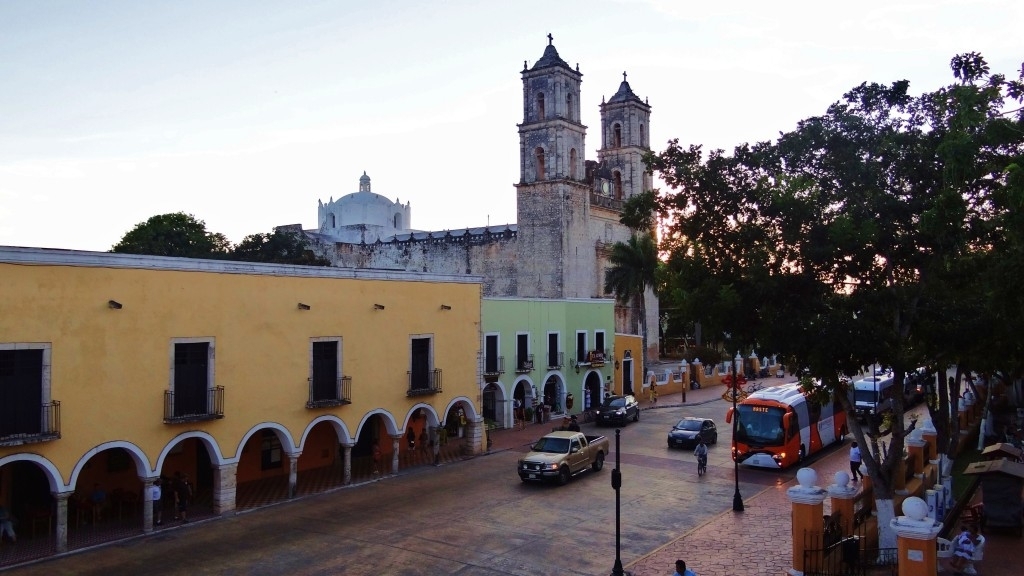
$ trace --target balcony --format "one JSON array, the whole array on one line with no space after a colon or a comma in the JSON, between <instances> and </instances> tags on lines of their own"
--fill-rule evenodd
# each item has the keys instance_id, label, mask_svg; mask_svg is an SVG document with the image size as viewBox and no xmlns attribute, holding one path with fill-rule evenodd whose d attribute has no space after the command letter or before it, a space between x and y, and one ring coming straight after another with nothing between
<instances>
[{"instance_id":1,"label":"balcony","mask_svg":"<svg viewBox=\"0 0 1024 576\"><path fill-rule=\"evenodd\" d=\"M308 400L305 407L309 409L326 408L351 404L351 376L343 376L335 379L318 379L314 378L308 379Z\"/></svg>"},{"instance_id":2,"label":"balcony","mask_svg":"<svg viewBox=\"0 0 1024 576\"><path fill-rule=\"evenodd\" d=\"M409 379L409 388L407 392L407 396L413 396L430 395L442 392L442 369L435 369L427 371L411 371L407 372Z\"/></svg>"},{"instance_id":3,"label":"balcony","mask_svg":"<svg viewBox=\"0 0 1024 576\"><path fill-rule=\"evenodd\" d=\"M528 373L534 370L534 354L529 354L524 356L517 356L516 361L516 373L520 374Z\"/></svg>"},{"instance_id":4,"label":"balcony","mask_svg":"<svg viewBox=\"0 0 1024 576\"><path fill-rule=\"evenodd\" d=\"M564 366L563 352L549 352L547 355L547 361L548 363L547 368L550 370L559 369Z\"/></svg>"},{"instance_id":5,"label":"balcony","mask_svg":"<svg viewBox=\"0 0 1024 576\"><path fill-rule=\"evenodd\" d=\"M53 401L41 405L40 418L39 422L27 422L22 425L11 422L0 422L0 446L14 446L55 440L61 438L60 425L60 401Z\"/></svg>"},{"instance_id":6,"label":"balcony","mask_svg":"<svg viewBox=\"0 0 1024 576\"><path fill-rule=\"evenodd\" d=\"M624 205L624 201L615 199L615 198L592 192L590 194L590 202L591 206L599 207L622 212Z\"/></svg>"},{"instance_id":7,"label":"balcony","mask_svg":"<svg viewBox=\"0 0 1024 576\"><path fill-rule=\"evenodd\" d=\"M504 366L504 356L495 356L484 358L483 375L485 381L491 383L496 382L505 371Z\"/></svg>"},{"instance_id":8,"label":"balcony","mask_svg":"<svg viewBox=\"0 0 1024 576\"><path fill-rule=\"evenodd\" d=\"M183 393L176 396L175 391L165 391L164 414L164 424L170 424L192 422L220 419L224 417L224 386L218 386L199 394Z\"/></svg>"}]
</instances>

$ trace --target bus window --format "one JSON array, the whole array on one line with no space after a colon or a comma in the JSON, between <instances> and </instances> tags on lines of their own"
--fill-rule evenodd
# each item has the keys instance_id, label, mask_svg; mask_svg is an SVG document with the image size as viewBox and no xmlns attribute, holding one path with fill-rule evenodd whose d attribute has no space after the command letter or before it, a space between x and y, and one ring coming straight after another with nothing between
<instances>
[{"instance_id":1,"label":"bus window","mask_svg":"<svg viewBox=\"0 0 1024 576\"><path fill-rule=\"evenodd\" d=\"M739 405L734 415L737 419L736 440L753 445L773 445L783 442L783 421L784 409L776 407Z\"/></svg>"},{"instance_id":2,"label":"bus window","mask_svg":"<svg viewBox=\"0 0 1024 576\"><path fill-rule=\"evenodd\" d=\"M800 426L799 415L794 411L790 412L789 425L787 432L787 439L791 439L794 437L799 435L800 430Z\"/></svg>"}]
</instances>

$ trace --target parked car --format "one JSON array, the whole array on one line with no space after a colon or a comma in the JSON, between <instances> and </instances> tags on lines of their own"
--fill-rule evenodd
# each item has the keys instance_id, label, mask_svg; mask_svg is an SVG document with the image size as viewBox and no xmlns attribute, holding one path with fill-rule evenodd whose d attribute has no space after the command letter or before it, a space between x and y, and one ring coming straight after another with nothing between
<instances>
[{"instance_id":1,"label":"parked car","mask_svg":"<svg viewBox=\"0 0 1024 576\"><path fill-rule=\"evenodd\" d=\"M678 421L668 433L667 442L669 448L694 448L698 442L698 438L703 438L706 444L717 444L717 427L713 420L693 417L685 417Z\"/></svg>"},{"instance_id":2,"label":"parked car","mask_svg":"<svg viewBox=\"0 0 1024 576\"><path fill-rule=\"evenodd\" d=\"M597 407L595 418L598 425L619 423L624 424L630 420L634 421L638 421L640 417L640 410L639 403L633 395L617 395L606 397L601 406Z\"/></svg>"}]
</instances>

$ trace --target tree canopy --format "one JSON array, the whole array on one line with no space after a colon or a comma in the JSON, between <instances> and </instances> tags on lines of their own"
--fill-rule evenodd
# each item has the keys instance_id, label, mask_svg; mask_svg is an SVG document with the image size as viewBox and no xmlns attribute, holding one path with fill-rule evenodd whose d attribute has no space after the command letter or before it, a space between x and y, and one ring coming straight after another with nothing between
<instances>
[{"instance_id":1,"label":"tree canopy","mask_svg":"<svg viewBox=\"0 0 1024 576\"><path fill-rule=\"evenodd\" d=\"M305 240L299 234L276 228L272 233L257 233L246 236L239 244L232 246L223 234L208 231L204 221L180 212L154 216L136 226L123 237L119 243L112 248L112 252L196 258L208 258L286 264L321 266L330 266L329 261L314 254Z\"/></svg>"},{"instance_id":2,"label":"tree canopy","mask_svg":"<svg viewBox=\"0 0 1024 576\"><path fill-rule=\"evenodd\" d=\"M893 367L900 386L905 373L925 365L961 364L1018 375L1022 372L1021 339L1006 336L1023 316L1021 292L1012 288L1022 276L1020 203L1024 200L1024 116L1019 108L1007 110L1007 103L1021 101L1023 82L990 73L982 56L972 53L955 57L950 64L959 83L914 97L906 80L887 84L865 83L852 89L822 115L806 119L774 141L737 145L731 154L670 141L666 150L645 159L672 190L658 197L658 210L664 214L662 251L667 253L671 305L690 312L699 321L729 334L733 344L783 353L820 379L819 393L833 394L848 406L845 378L876 362ZM891 444L877 460L865 458L880 496L891 497L891 480L904 437L902 404L897 402ZM863 442L863 431L852 421L855 434Z\"/></svg>"},{"instance_id":3,"label":"tree canopy","mask_svg":"<svg viewBox=\"0 0 1024 576\"><path fill-rule=\"evenodd\" d=\"M229 242L224 235L207 231L205 222L197 219L192 215L180 212L153 216L146 221L138 224L123 236L120 242L112 247L112 252L123 253L196 258L220 258L227 255L231 247Z\"/></svg>"}]
</instances>

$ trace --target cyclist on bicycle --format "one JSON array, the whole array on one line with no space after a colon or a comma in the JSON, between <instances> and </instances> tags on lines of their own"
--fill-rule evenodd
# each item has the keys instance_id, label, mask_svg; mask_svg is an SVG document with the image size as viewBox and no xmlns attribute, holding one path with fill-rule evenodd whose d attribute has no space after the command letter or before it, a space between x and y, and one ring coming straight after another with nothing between
<instances>
[{"instance_id":1,"label":"cyclist on bicycle","mask_svg":"<svg viewBox=\"0 0 1024 576\"><path fill-rule=\"evenodd\" d=\"M698 458L698 474L701 475L706 471L707 462L708 448L702 437L698 436L698 443L694 451L694 455Z\"/></svg>"}]
</instances>

